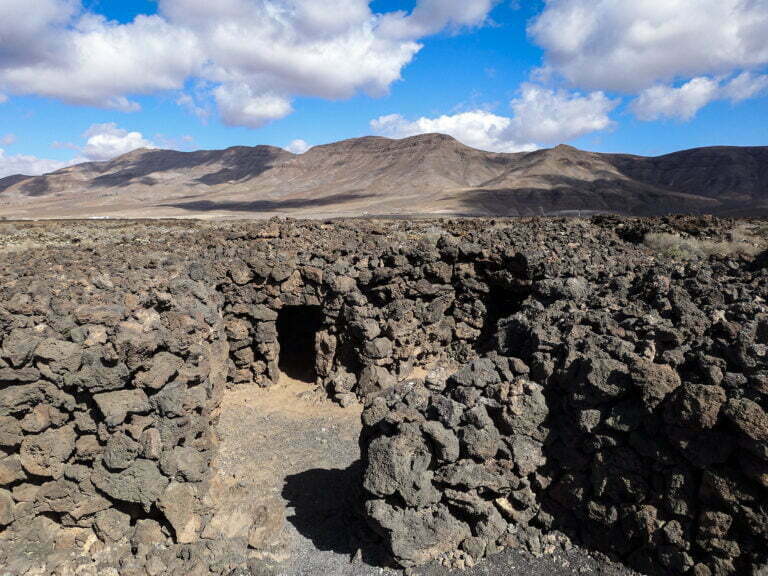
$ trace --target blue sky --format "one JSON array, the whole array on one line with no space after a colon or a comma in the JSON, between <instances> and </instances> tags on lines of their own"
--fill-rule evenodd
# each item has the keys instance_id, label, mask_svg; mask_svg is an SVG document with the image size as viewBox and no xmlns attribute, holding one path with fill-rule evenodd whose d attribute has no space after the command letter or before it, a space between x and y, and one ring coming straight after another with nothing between
<instances>
[{"instance_id":1,"label":"blue sky","mask_svg":"<svg viewBox=\"0 0 768 576\"><path fill-rule=\"evenodd\" d=\"M398 138L426 131L446 131L471 146L502 151L528 150L564 142L590 150L656 155L684 148L714 145L768 145L768 3L763 0L638 0L631 9L622 0L535 0L518 2L486 0L341 0L337 16L318 0L131 0L42 0L32 15L22 0L0 1L0 132L0 174L43 172L76 161L107 159L141 145L190 149L269 144L301 151L308 146L372 133ZM32 36L46 39L33 52L29 48Z\"/></svg>"}]
</instances>

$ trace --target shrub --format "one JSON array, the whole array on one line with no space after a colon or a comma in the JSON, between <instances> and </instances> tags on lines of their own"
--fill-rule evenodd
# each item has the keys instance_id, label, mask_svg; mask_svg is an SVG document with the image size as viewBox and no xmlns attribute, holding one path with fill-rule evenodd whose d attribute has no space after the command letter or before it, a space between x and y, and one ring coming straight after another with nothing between
<instances>
[{"instance_id":1,"label":"shrub","mask_svg":"<svg viewBox=\"0 0 768 576\"><path fill-rule=\"evenodd\" d=\"M691 260L707 258L712 255L719 256L740 256L752 258L767 248L764 239L758 237L743 229L736 229L730 233L730 240L718 240L700 239L665 233L650 233L645 236L644 243L649 248L666 257L683 260Z\"/></svg>"}]
</instances>

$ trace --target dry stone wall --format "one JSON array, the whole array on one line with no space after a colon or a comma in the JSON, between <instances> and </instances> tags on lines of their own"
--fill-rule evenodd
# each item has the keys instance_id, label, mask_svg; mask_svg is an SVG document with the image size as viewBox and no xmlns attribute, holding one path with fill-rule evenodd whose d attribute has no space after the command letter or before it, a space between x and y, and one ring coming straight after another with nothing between
<instances>
[{"instance_id":1,"label":"dry stone wall","mask_svg":"<svg viewBox=\"0 0 768 576\"><path fill-rule=\"evenodd\" d=\"M215 446L215 414L226 385L272 385L290 364L310 359L303 371L340 403L365 402L362 447L367 517L400 566L414 566L442 556L459 567L512 545L540 553L574 540L650 573L711 575L748 573L762 565L768 542L768 400L768 277L763 256L752 261L727 257L686 263L660 258L637 244L649 229L713 235L733 225L716 219L594 220L443 221L364 221L133 225L128 233L118 224L66 225L40 234L45 247L0 253L0 565L14 573L59 566L61 574L75 573L71 550L80 550L78 573L163 574L229 574L248 560L236 545L211 538L207 492ZM310 338L307 357L293 357L298 333Z\"/></svg>"},{"instance_id":2,"label":"dry stone wall","mask_svg":"<svg viewBox=\"0 0 768 576\"><path fill-rule=\"evenodd\" d=\"M69 549L84 548L108 555L114 545L154 547L165 542L190 542L196 539L206 518L201 489L215 445L211 421L226 384L229 357L218 296L197 267L160 261L157 268L120 268L66 252L40 256L38 262L6 261L0 296L0 521L3 540L13 545L0 547L3 573L25 574L40 562L34 544L53 555L59 549L62 563Z\"/></svg>"},{"instance_id":3,"label":"dry stone wall","mask_svg":"<svg viewBox=\"0 0 768 576\"><path fill-rule=\"evenodd\" d=\"M280 311L288 306L320 307L323 320L316 335L314 375L337 400L347 402L390 387L416 370L440 361L455 365L475 356L477 350L493 341L496 320L515 311L530 289L526 259L512 249L495 251L492 241L504 238L486 238L479 234L462 238L436 226L415 226L411 234L379 228L360 229L355 225L327 225L306 223L300 228L282 228L275 224L252 235L257 239L272 238L255 245L247 242L235 243L222 254L219 287L225 299L224 312L232 353L234 382L274 383L279 373L280 347L277 326ZM327 244L302 243L307 236L329 239Z\"/></svg>"},{"instance_id":4,"label":"dry stone wall","mask_svg":"<svg viewBox=\"0 0 768 576\"><path fill-rule=\"evenodd\" d=\"M457 561L476 560L505 546L524 546L536 554L570 539L619 559L645 573L715 575L756 573L768 561L768 318L766 303L768 280L764 269L728 259L692 264L652 265L631 259L598 268L578 263L578 248L566 259L546 264L534 274L531 295L519 312L500 322L496 350L463 366L447 379L432 374L367 399L363 440L367 510L373 526L387 540L398 563L409 567L447 554Z\"/></svg>"}]
</instances>

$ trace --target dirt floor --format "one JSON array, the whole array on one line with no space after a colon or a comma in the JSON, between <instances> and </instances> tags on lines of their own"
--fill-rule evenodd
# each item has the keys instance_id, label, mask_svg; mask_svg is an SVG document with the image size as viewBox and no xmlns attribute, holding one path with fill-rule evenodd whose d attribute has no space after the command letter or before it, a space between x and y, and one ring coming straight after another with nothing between
<instances>
[{"instance_id":1,"label":"dirt floor","mask_svg":"<svg viewBox=\"0 0 768 576\"><path fill-rule=\"evenodd\" d=\"M217 511L216 519L235 537L255 514L264 515L265 529L249 535L255 561L251 563L253 574L284 575L364 576L402 573L385 566L385 556L365 524L356 513L358 498L360 405L342 408L330 401L312 385L284 377L278 385L268 389L243 384L227 393L221 408L218 430L221 440L215 466L218 475L211 496ZM462 573L472 576L530 575L563 576L570 574L594 574L627 575L632 572L575 548L569 551L560 551L538 558L524 552L511 550L501 553ZM443 576L451 571L436 563L411 572L422 576Z\"/></svg>"}]
</instances>

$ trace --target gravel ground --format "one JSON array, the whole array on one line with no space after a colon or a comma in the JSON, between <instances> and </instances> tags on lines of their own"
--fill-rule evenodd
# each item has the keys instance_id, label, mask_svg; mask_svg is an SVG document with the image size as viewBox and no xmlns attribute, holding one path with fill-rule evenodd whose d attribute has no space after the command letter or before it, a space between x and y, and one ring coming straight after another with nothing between
<instances>
[{"instance_id":1,"label":"gravel ground","mask_svg":"<svg viewBox=\"0 0 768 576\"><path fill-rule=\"evenodd\" d=\"M276 520L270 523L252 564L252 573L267 576L310 575L367 576L403 573L384 566L384 555L354 511L358 496L360 410L357 406L343 409L322 397L308 385L294 381L284 381L269 390L242 386L228 393L223 402L218 428L222 443L215 463L222 486L220 504L236 511L246 505L259 507ZM507 550L463 572L450 570L436 563L410 572L420 576L443 576L450 573L472 576L507 576L516 574L551 576L578 574L633 575L633 571L593 556L578 547L539 558L517 550Z\"/></svg>"}]
</instances>

